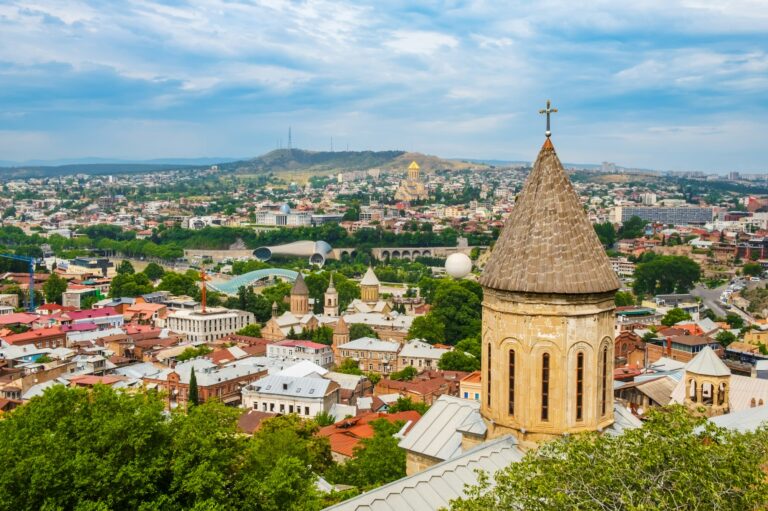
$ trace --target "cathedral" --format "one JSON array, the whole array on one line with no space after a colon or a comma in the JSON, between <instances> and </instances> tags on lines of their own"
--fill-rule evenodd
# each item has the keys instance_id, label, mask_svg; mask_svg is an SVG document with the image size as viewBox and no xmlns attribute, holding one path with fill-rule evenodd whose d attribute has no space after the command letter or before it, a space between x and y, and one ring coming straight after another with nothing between
<instances>
[{"instance_id":1,"label":"cathedral","mask_svg":"<svg viewBox=\"0 0 768 511\"><path fill-rule=\"evenodd\" d=\"M396 200L408 202L428 199L428 194L425 187L420 178L420 167L414 160L409 166L407 170L407 178L402 180L395 195Z\"/></svg>"}]
</instances>

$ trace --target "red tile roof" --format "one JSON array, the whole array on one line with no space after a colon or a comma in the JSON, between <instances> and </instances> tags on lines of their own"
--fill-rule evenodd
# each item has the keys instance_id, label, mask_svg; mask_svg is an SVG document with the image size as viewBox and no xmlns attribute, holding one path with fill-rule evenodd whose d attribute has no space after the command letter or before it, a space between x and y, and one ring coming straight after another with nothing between
<instances>
[{"instance_id":1,"label":"red tile roof","mask_svg":"<svg viewBox=\"0 0 768 511\"><path fill-rule=\"evenodd\" d=\"M23 324L31 324L40 317L36 314L24 313L11 313L13 314L0 315L0 325Z\"/></svg>"},{"instance_id":2,"label":"red tile roof","mask_svg":"<svg viewBox=\"0 0 768 511\"><path fill-rule=\"evenodd\" d=\"M49 328L44 328L32 330L23 333L6 336L3 340L9 344L22 344L32 342L38 339L45 338L53 338L63 336L64 334L59 327L53 327Z\"/></svg>"},{"instance_id":3,"label":"red tile roof","mask_svg":"<svg viewBox=\"0 0 768 511\"><path fill-rule=\"evenodd\" d=\"M375 420L383 419L393 423L397 421L411 422L408 431L422 417L417 411L405 411L391 414L381 412L375 413L367 413L353 418L345 419L334 424L320 429L317 435L328 437L332 451L347 457L353 457L355 448L362 439L374 437L374 430L370 423Z\"/></svg>"}]
</instances>

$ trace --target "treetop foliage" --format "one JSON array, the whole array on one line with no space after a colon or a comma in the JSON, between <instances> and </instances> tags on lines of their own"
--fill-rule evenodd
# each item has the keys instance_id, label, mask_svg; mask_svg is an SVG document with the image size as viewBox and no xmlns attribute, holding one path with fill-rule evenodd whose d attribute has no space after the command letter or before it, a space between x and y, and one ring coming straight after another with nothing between
<instances>
[{"instance_id":1,"label":"treetop foliage","mask_svg":"<svg viewBox=\"0 0 768 511\"><path fill-rule=\"evenodd\" d=\"M480 478L480 484L469 489L467 498L454 501L450 506L452 511L476 511L492 509L523 509L527 511L592 510L638 511L643 510L744 510L763 509L768 503L768 480L763 469L768 458L768 430L762 428L753 433L743 433L719 428L705 419L693 418L680 406L652 410L642 427L626 431L620 436L584 434L556 440L527 453L523 460L493 475L485 474ZM495 481L495 487L490 486L491 476Z\"/></svg>"}]
</instances>

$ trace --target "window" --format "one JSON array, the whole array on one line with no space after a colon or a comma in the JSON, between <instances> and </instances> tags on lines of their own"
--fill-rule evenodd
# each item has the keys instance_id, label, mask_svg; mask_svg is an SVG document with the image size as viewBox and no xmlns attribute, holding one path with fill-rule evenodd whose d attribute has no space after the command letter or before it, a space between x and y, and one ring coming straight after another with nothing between
<instances>
[{"instance_id":1,"label":"window","mask_svg":"<svg viewBox=\"0 0 768 511\"><path fill-rule=\"evenodd\" d=\"M491 375L492 377L491 370L491 345L492 344L488 343L487 348L487 406L491 406Z\"/></svg>"},{"instance_id":2,"label":"window","mask_svg":"<svg viewBox=\"0 0 768 511\"><path fill-rule=\"evenodd\" d=\"M608 349L606 345L603 350L601 364L602 391L601 398L601 415L605 415L607 410L608 392L609 388L608 373L607 368L608 362Z\"/></svg>"},{"instance_id":3,"label":"window","mask_svg":"<svg viewBox=\"0 0 768 511\"><path fill-rule=\"evenodd\" d=\"M577 356L576 379L576 420L580 422L583 418L583 387L584 365L584 354L580 352Z\"/></svg>"},{"instance_id":4,"label":"window","mask_svg":"<svg viewBox=\"0 0 768 511\"><path fill-rule=\"evenodd\" d=\"M293 405L289 405L289 413L293 413L294 411L294 407Z\"/></svg>"},{"instance_id":5,"label":"window","mask_svg":"<svg viewBox=\"0 0 768 511\"><path fill-rule=\"evenodd\" d=\"M464 398L467 399L469 398L469 394L468 392L464 392Z\"/></svg>"},{"instance_id":6,"label":"window","mask_svg":"<svg viewBox=\"0 0 768 511\"><path fill-rule=\"evenodd\" d=\"M541 421L548 421L549 415L549 389L550 367L550 357L548 353L544 353L542 358L541 403Z\"/></svg>"},{"instance_id":7,"label":"window","mask_svg":"<svg viewBox=\"0 0 768 511\"><path fill-rule=\"evenodd\" d=\"M509 394L508 413L513 416L515 412L515 350L509 350L509 382L508 380L509 388Z\"/></svg>"},{"instance_id":8,"label":"window","mask_svg":"<svg viewBox=\"0 0 768 511\"><path fill-rule=\"evenodd\" d=\"M310 410L308 406L305 406L305 415L308 416L310 415Z\"/></svg>"}]
</instances>

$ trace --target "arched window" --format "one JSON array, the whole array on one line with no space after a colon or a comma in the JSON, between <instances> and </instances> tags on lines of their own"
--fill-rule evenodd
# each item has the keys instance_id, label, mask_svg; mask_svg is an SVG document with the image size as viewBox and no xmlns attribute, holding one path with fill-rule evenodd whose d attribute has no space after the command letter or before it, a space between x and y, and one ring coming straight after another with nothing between
<instances>
[{"instance_id":1,"label":"arched window","mask_svg":"<svg viewBox=\"0 0 768 511\"><path fill-rule=\"evenodd\" d=\"M487 406L491 406L491 343L488 343L487 348Z\"/></svg>"},{"instance_id":2,"label":"arched window","mask_svg":"<svg viewBox=\"0 0 768 511\"><path fill-rule=\"evenodd\" d=\"M508 404L508 411L509 415L514 416L515 400L515 350L509 349L509 365L508 369L509 373L508 380L509 387Z\"/></svg>"},{"instance_id":3,"label":"arched window","mask_svg":"<svg viewBox=\"0 0 768 511\"><path fill-rule=\"evenodd\" d=\"M549 415L549 389L550 367L550 357L548 353L544 353L542 359L542 377L541 384L542 382L541 395L541 421L548 421Z\"/></svg>"},{"instance_id":4,"label":"arched window","mask_svg":"<svg viewBox=\"0 0 768 511\"><path fill-rule=\"evenodd\" d=\"M580 422L583 418L583 388L584 366L584 355L582 351L577 355L576 378L576 420Z\"/></svg>"},{"instance_id":5,"label":"arched window","mask_svg":"<svg viewBox=\"0 0 768 511\"><path fill-rule=\"evenodd\" d=\"M608 348L609 347L605 346L602 353L601 370L602 384L601 407L601 415L605 415L607 411L608 393L609 389L608 372Z\"/></svg>"}]
</instances>

